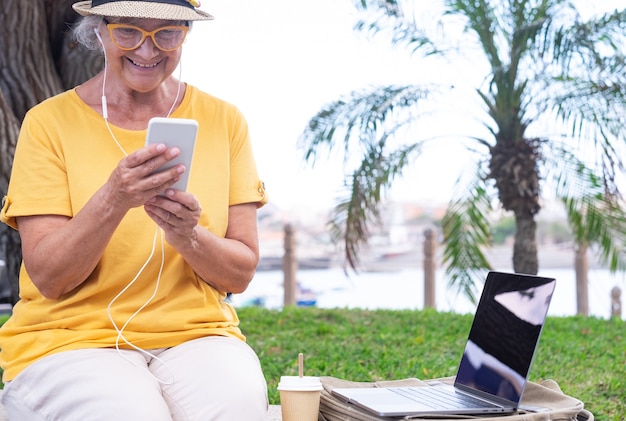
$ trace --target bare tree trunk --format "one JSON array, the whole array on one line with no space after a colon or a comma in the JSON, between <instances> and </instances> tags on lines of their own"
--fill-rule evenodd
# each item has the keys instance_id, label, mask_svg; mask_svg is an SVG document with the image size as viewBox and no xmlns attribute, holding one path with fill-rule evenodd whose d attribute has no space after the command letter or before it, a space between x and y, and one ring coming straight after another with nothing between
<instances>
[{"instance_id":1,"label":"bare tree trunk","mask_svg":"<svg viewBox=\"0 0 626 421\"><path fill-rule=\"evenodd\" d=\"M13 114L5 99L2 91L0 91L0 141L0 184L0 194L3 198L6 194L10 175L12 159L14 152L19 130L19 123ZM21 242L18 232L4 224L0 223L0 259L4 260L6 265L1 281L7 280L11 291L11 295L10 299L12 304L18 301L19 295L18 275L21 262Z\"/></svg>"},{"instance_id":2,"label":"bare tree trunk","mask_svg":"<svg viewBox=\"0 0 626 421\"><path fill-rule=\"evenodd\" d=\"M575 253L575 270L576 282L577 304L577 314L585 316L589 316L588 297L588 258L587 253L588 247L584 244L578 244Z\"/></svg>"},{"instance_id":3,"label":"bare tree trunk","mask_svg":"<svg viewBox=\"0 0 626 421\"><path fill-rule=\"evenodd\" d=\"M44 4L42 0L35 1L3 0L3 8L12 12L0 14L0 66L2 70L2 79L0 79L0 87L16 117L20 122L28 109L45 99L62 91L62 86L51 56Z\"/></svg>"},{"instance_id":4,"label":"bare tree trunk","mask_svg":"<svg viewBox=\"0 0 626 421\"><path fill-rule=\"evenodd\" d=\"M536 275L538 272L538 259L536 239L536 223L532 215L516 215L516 227L515 240L513 254L513 267L515 272Z\"/></svg>"},{"instance_id":5,"label":"bare tree trunk","mask_svg":"<svg viewBox=\"0 0 626 421\"><path fill-rule=\"evenodd\" d=\"M12 165L12 159L14 155L19 129L19 122L14 115L2 91L0 89L0 140L2 140L0 143L0 193L5 196L7 188Z\"/></svg>"},{"instance_id":6,"label":"bare tree trunk","mask_svg":"<svg viewBox=\"0 0 626 421\"><path fill-rule=\"evenodd\" d=\"M6 195L11 166L18 134L19 125L27 110L42 100L59 91L61 87L55 72L49 52L43 1L33 1L3 0L3 10L11 10L11 13L0 13L0 90L2 94L0 101L0 110L3 125L0 133L1 169L2 173L0 186L2 197ZM17 232L3 225L0 229L0 246L6 265L6 276L11 288L11 302L16 302L18 298L18 278L21 261L21 242Z\"/></svg>"},{"instance_id":7,"label":"bare tree trunk","mask_svg":"<svg viewBox=\"0 0 626 421\"><path fill-rule=\"evenodd\" d=\"M539 182L538 161L540 154L539 150L541 143L539 139L524 138L522 116L515 109L511 109L511 118L505 127L500 127L500 131L497 135L497 143L491 148L490 171L490 177L494 179L500 201L504 209L515 214L516 228L513 256L513 267L515 272L535 275L538 271L538 260L536 238L536 224L534 217L540 211L539 196Z\"/></svg>"},{"instance_id":8,"label":"bare tree trunk","mask_svg":"<svg viewBox=\"0 0 626 421\"><path fill-rule=\"evenodd\" d=\"M29 109L40 102L66 89L83 82L102 68L102 58L79 49L70 39L68 28L79 16L70 8L74 0L2 0L0 15L0 194L3 198L6 194L20 124ZM0 223L0 257L6 261L6 275L11 286L13 303L18 299L18 278L21 261L21 244L18 232Z\"/></svg>"}]
</instances>

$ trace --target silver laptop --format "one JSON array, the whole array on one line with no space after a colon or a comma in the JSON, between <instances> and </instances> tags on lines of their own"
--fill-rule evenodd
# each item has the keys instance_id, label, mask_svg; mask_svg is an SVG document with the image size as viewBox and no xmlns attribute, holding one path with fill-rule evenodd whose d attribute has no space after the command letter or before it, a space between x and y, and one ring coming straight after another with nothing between
<instances>
[{"instance_id":1,"label":"silver laptop","mask_svg":"<svg viewBox=\"0 0 626 421\"><path fill-rule=\"evenodd\" d=\"M334 395L371 413L383 417L462 415L468 414L479 415L515 412L520 406L521 398L528 380L528 375L546 317L556 282L555 278L492 271L488 273L476 311L462 358L453 385L437 383L422 387L338 388L331 390Z\"/></svg>"}]
</instances>

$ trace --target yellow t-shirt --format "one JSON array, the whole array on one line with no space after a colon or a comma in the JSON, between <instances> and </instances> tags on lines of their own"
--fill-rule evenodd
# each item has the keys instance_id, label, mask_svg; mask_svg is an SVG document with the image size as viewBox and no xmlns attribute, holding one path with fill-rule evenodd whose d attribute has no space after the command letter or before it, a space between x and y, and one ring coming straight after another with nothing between
<instances>
[{"instance_id":1,"label":"yellow t-shirt","mask_svg":"<svg viewBox=\"0 0 626 421\"><path fill-rule=\"evenodd\" d=\"M22 265L20 276L20 298L9 321L0 329L0 364L4 369L4 381L9 381L30 364L43 357L66 350L115 346L117 334L107 314L108 305L135 277L151 254L157 227L141 207L129 211L114 234L97 267L82 285L58 300L45 299L33 284ZM75 215L104 183L124 155L109 133L102 117L82 101L73 89L42 102L27 113L19 136L8 193L4 200L1 216L2 221L16 228L15 217L42 214ZM245 120L237 108L189 85L181 105L170 117L195 119L200 123L190 175L188 190L197 196L203 210L199 223L218 236L225 236L229 206L244 203L266 204L264 187L258 176ZM165 242L165 262L156 297L134 317L123 332L124 338L142 349L170 347L192 339L209 335L233 336L245 340L238 326L239 321L234 308L224 300L226 291L217 291L202 281L176 251ZM135 282L111 307L111 314L119 328L148 300L155 290L161 259L161 241L158 235L153 257ZM129 153L144 146L146 131L134 131L112 126L113 133L125 151Z\"/></svg>"}]
</instances>

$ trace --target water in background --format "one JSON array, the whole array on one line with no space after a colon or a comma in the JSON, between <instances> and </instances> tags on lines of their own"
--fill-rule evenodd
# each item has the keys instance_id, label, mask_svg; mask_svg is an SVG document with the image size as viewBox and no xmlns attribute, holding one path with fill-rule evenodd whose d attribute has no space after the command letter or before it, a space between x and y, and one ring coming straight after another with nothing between
<instances>
[{"instance_id":1,"label":"water in background","mask_svg":"<svg viewBox=\"0 0 626 421\"><path fill-rule=\"evenodd\" d=\"M400 309L423 309L423 271L419 269L409 269L391 272L370 272L347 276L341 268L323 270L299 270L296 275L301 288L312 291L317 300L316 307L327 308ZM246 292L232 296L232 301L235 306L260 305L270 308L280 308L283 304L283 271L263 271L257 273ZM588 274L589 282L589 315L609 319L611 311L611 289L617 286L622 290L622 303L626 294L626 274L612 274L606 269L591 269ZM557 283L549 314L555 316L568 316L576 314L576 297L575 274L572 269L547 269L540 271L539 275L556 278ZM473 313L476 307L466 298L448 289L444 271L440 269L437 273L436 298L436 306L438 311L451 311L459 313ZM622 310L622 317L626 319L626 316Z\"/></svg>"}]
</instances>

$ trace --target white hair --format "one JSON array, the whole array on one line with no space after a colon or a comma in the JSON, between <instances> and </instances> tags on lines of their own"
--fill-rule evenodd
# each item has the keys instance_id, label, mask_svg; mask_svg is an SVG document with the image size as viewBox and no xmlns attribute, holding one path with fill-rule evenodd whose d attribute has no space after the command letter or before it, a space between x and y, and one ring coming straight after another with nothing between
<instances>
[{"instance_id":1,"label":"white hair","mask_svg":"<svg viewBox=\"0 0 626 421\"><path fill-rule=\"evenodd\" d=\"M101 51L101 47L94 31L102 22L104 18L101 16L97 16L87 16L80 19L73 29L73 37L76 42L88 50L93 51Z\"/></svg>"}]
</instances>

